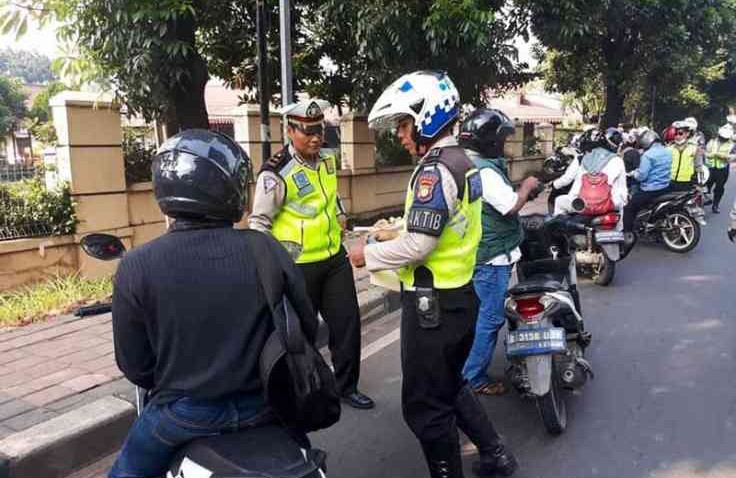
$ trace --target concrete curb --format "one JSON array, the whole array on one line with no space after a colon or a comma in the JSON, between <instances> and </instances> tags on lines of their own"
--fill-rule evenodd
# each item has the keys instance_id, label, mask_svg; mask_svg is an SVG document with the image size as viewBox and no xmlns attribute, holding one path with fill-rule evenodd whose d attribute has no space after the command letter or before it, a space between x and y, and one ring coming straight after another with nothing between
<instances>
[{"instance_id":1,"label":"concrete curb","mask_svg":"<svg viewBox=\"0 0 736 478\"><path fill-rule=\"evenodd\" d=\"M115 451L122 443L135 417L135 407L130 402L110 395L70 411L52 419L11 435L0 441L0 478L61 478ZM369 288L358 293L362 327L396 310L400 305L397 293L377 288ZM326 343L326 326L322 332L323 338L318 341Z\"/></svg>"},{"instance_id":2,"label":"concrete curb","mask_svg":"<svg viewBox=\"0 0 736 478\"><path fill-rule=\"evenodd\" d=\"M132 404L112 396L108 396L0 440L0 478L28 478L35 477L54 478L63 476L101 457L111 453L120 445L134 419L135 411Z\"/></svg>"}]
</instances>

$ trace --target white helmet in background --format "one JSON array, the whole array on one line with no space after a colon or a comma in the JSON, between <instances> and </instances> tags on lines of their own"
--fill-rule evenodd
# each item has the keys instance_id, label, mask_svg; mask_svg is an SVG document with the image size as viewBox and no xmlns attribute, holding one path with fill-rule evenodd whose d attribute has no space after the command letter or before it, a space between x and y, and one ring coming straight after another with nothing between
<instances>
[{"instance_id":1,"label":"white helmet in background","mask_svg":"<svg viewBox=\"0 0 736 478\"><path fill-rule=\"evenodd\" d=\"M685 123L689 129L693 132L697 131L698 127L698 123L696 119L693 117L688 117L683 120L683 123Z\"/></svg>"},{"instance_id":2,"label":"white helmet in background","mask_svg":"<svg viewBox=\"0 0 736 478\"><path fill-rule=\"evenodd\" d=\"M388 129L396 127L401 119L409 116L414 119L416 140L418 144L426 144L430 142L447 126L458 119L460 111L460 100L458 91L452 81L444 72L428 71L419 71L402 76L390 85L380 96L370 111L368 118L369 126L374 129Z\"/></svg>"},{"instance_id":3,"label":"white helmet in background","mask_svg":"<svg viewBox=\"0 0 736 478\"><path fill-rule=\"evenodd\" d=\"M727 140L727 141L732 139L734 134L734 129L732 125L728 124L721 126L718 131L718 136L723 139Z\"/></svg>"},{"instance_id":4,"label":"white helmet in background","mask_svg":"<svg viewBox=\"0 0 736 478\"><path fill-rule=\"evenodd\" d=\"M733 126L736 126L736 114L732 114L727 116L727 122Z\"/></svg>"}]
</instances>

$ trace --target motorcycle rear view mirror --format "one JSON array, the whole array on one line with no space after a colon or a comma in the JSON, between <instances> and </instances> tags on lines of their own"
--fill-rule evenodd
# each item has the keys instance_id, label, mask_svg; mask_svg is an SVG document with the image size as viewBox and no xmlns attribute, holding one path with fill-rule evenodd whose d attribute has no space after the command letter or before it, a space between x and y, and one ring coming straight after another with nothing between
<instances>
[{"instance_id":1,"label":"motorcycle rear view mirror","mask_svg":"<svg viewBox=\"0 0 736 478\"><path fill-rule=\"evenodd\" d=\"M125 247L122 242L118 237L107 234L95 233L84 236L81 240L81 244L82 248L86 254L97 259L108 261L118 259L125 253Z\"/></svg>"}]
</instances>

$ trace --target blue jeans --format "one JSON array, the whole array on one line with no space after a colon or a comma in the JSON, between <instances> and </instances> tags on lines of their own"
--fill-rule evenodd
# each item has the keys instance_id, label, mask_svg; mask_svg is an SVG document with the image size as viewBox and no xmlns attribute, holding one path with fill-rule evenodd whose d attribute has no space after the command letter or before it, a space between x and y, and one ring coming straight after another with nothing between
<instances>
[{"instance_id":1,"label":"blue jeans","mask_svg":"<svg viewBox=\"0 0 736 478\"><path fill-rule=\"evenodd\" d=\"M198 438L216 435L263 424L270 421L271 413L261 396L257 395L241 395L218 400L200 400L184 397L167 404L149 404L132 425L121 451L110 472L108 478L149 478L164 475L177 449L185 443Z\"/></svg>"},{"instance_id":2,"label":"blue jeans","mask_svg":"<svg viewBox=\"0 0 736 478\"><path fill-rule=\"evenodd\" d=\"M498 330L504 325L504 301L513 265L500 266L488 265L478 265L475 269L473 280L474 288L479 299L480 303L473 344L463 369L463 376L474 389L490 383L487 370L492 360L497 340Z\"/></svg>"}]
</instances>

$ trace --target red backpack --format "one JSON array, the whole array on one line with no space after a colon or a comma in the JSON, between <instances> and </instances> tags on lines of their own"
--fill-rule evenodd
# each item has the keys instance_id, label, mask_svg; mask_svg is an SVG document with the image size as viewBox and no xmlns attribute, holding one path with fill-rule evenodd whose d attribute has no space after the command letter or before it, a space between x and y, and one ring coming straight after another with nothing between
<instances>
[{"instance_id":1,"label":"red backpack","mask_svg":"<svg viewBox=\"0 0 736 478\"><path fill-rule=\"evenodd\" d=\"M612 198L612 188L608 181L608 176L604 173L598 173L596 174L585 172L582 177L582 181L580 191L578 197L583 200L585 207L580 213L584 215L601 215L607 213L615 208Z\"/></svg>"}]
</instances>

